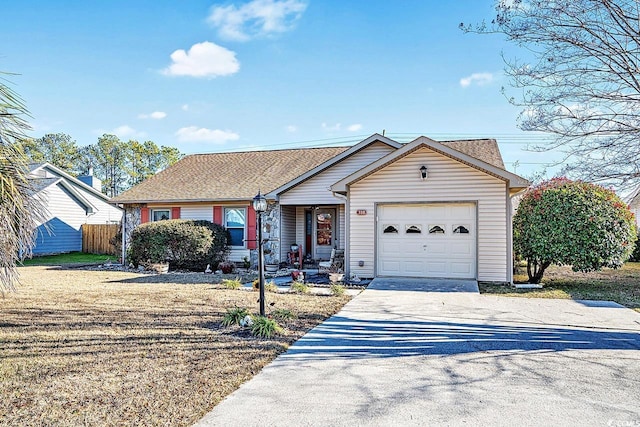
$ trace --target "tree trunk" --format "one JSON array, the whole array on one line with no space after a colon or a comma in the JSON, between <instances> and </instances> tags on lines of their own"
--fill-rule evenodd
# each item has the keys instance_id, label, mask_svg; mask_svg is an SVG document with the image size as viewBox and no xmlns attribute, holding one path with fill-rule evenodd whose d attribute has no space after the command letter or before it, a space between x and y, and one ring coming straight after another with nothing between
<instances>
[{"instance_id":1,"label":"tree trunk","mask_svg":"<svg viewBox=\"0 0 640 427\"><path fill-rule=\"evenodd\" d=\"M529 283L535 284L539 284L543 277L545 270L550 266L551 262L545 261L538 262L538 260L527 258L527 271Z\"/></svg>"}]
</instances>

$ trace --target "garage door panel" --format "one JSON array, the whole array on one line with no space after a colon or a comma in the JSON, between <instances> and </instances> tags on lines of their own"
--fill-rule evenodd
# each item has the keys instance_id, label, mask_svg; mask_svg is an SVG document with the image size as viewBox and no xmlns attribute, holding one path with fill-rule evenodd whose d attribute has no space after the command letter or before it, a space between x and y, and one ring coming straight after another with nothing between
<instances>
[{"instance_id":1,"label":"garage door panel","mask_svg":"<svg viewBox=\"0 0 640 427\"><path fill-rule=\"evenodd\" d=\"M434 205L429 208L429 210L428 215L425 215L424 207L422 206L421 205L418 209L422 210L422 215L423 217L438 218L442 218L447 216L448 214L447 210L448 210L446 206L438 206Z\"/></svg>"},{"instance_id":2,"label":"garage door panel","mask_svg":"<svg viewBox=\"0 0 640 427\"><path fill-rule=\"evenodd\" d=\"M466 243L454 243L450 245L452 255L472 255L473 251L472 245L471 241Z\"/></svg>"},{"instance_id":3,"label":"garage door panel","mask_svg":"<svg viewBox=\"0 0 640 427\"><path fill-rule=\"evenodd\" d=\"M476 274L476 237L475 224L476 206L471 203L444 203L440 204L404 205L380 205L378 211L377 274L389 276L474 278ZM383 232L390 225L397 229L397 233ZM434 227L438 227L439 233L428 233ZM417 231L412 233L407 230Z\"/></svg>"},{"instance_id":4,"label":"garage door panel","mask_svg":"<svg viewBox=\"0 0 640 427\"><path fill-rule=\"evenodd\" d=\"M403 266L405 272L411 275L420 275L424 274L424 263L420 261L406 261Z\"/></svg>"},{"instance_id":5,"label":"garage door panel","mask_svg":"<svg viewBox=\"0 0 640 427\"><path fill-rule=\"evenodd\" d=\"M383 261L381 270L383 275L400 275L401 272L400 267L400 262L398 261Z\"/></svg>"},{"instance_id":6,"label":"garage door panel","mask_svg":"<svg viewBox=\"0 0 640 427\"><path fill-rule=\"evenodd\" d=\"M444 243L438 243L434 244L433 242L428 242L427 247L429 255L438 254L446 254L447 250L447 245Z\"/></svg>"},{"instance_id":7,"label":"garage door panel","mask_svg":"<svg viewBox=\"0 0 640 427\"><path fill-rule=\"evenodd\" d=\"M398 253L400 252L401 244L403 242L397 241L393 241L395 242L383 242L382 245L382 250L386 253Z\"/></svg>"},{"instance_id":8,"label":"garage door panel","mask_svg":"<svg viewBox=\"0 0 640 427\"><path fill-rule=\"evenodd\" d=\"M455 274L471 274L472 272L472 267L470 263L459 263L453 262L450 264L451 268L451 272Z\"/></svg>"},{"instance_id":9,"label":"garage door panel","mask_svg":"<svg viewBox=\"0 0 640 427\"><path fill-rule=\"evenodd\" d=\"M435 277L444 277L447 272L447 263L444 261L440 262L426 262L427 271L426 272L428 276Z\"/></svg>"}]
</instances>

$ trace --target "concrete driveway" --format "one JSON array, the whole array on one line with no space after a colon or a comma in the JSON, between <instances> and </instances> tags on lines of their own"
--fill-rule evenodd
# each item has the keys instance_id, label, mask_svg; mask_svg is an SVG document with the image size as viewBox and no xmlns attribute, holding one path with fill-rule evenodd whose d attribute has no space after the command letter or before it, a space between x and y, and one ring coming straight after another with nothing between
<instances>
[{"instance_id":1,"label":"concrete driveway","mask_svg":"<svg viewBox=\"0 0 640 427\"><path fill-rule=\"evenodd\" d=\"M205 426L363 426L481 425L490 426L537 425L580 426L588 425L640 426L640 314L615 304L557 300L513 298L478 295L475 282L396 279L376 279L369 287L334 316L308 333L286 352L217 406L198 425Z\"/></svg>"}]
</instances>

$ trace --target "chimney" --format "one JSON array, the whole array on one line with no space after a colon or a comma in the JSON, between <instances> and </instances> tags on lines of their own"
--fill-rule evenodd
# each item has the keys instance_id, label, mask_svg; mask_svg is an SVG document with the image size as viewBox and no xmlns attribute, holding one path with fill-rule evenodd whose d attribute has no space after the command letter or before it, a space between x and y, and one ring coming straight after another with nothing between
<instances>
[{"instance_id":1,"label":"chimney","mask_svg":"<svg viewBox=\"0 0 640 427\"><path fill-rule=\"evenodd\" d=\"M102 191L101 180L93 176L94 171L92 167L90 165L87 175L78 176L78 179L82 182L101 192Z\"/></svg>"}]
</instances>

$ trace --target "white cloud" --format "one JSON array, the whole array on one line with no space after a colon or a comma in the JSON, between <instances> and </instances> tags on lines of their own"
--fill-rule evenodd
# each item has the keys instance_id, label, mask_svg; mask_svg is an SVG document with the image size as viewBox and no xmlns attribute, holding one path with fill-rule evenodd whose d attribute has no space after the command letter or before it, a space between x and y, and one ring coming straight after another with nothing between
<instances>
[{"instance_id":1,"label":"white cloud","mask_svg":"<svg viewBox=\"0 0 640 427\"><path fill-rule=\"evenodd\" d=\"M335 132L340 131L342 126L340 123L336 123L335 125L328 125L328 124L323 122L322 125L321 124L323 130L329 132Z\"/></svg>"},{"instance_id":2,"label":"white cloud","mask_svg":"<svg viewBox=\"0 0 640 427\"><path fill-rule=\"evenodd\" d=\"M152 119L159 120L164 118L168 115L164 112L158 111L156 111L149 114L140 114L139 113L138 118L143 119Z\"/></svg>"},{"instance_id":3,"label":"white cloud","mask_svg":"<svg viewBox=\"0 0 640 427\"><path fill-rule=\"evenodd\" d=\"M257 36L265 36L290 30L305 10L307 6L306 2L299 0L254 0L238 7L232 4L225 6L217 6L213 7L207 21L217 29L220 36L227 39L245 41Z\"/></svg>"},{"instance_id":4,"label":"white cloud","mask_svg":"<svg viewBox=\"0 0 640 427\"><path fill-rule=\"evenodd\" d=\"M179 142L207 142L221 144L230 141L238 140L240 136L236 133L228 130L224 130L203 128L199 128L194 126L180 128L175 134Z\"/></svg>"},{"instance_id":5,"label":"white cloud","mask_svg":"<svg viewBox=\"0 0 640 427\"><path fill-rule=\"evenodd\" d=\"M469 76L460 79L460 86L464 87L468 87L473 84L480 86L488 84L492 82L494 77L492 73L474 73Z\"/></svg>"},{"instance_id":6,"label":"white cloud","mask_svg":"<svg viewBox=\"0 0 640 427\"><path fill-rule=\"evenodd\" d=\"M189 105L187 104L183 104L181 107L182 110L184 111L188 111L189 109Z\"/></svg>"},{"instance_id":7,"label":"white cloud","mask_svg":"<svg viewBox=\"0 0 640 427\"><path fill-rule=\"evenodd\" d=\"M121 138L138 138L146 136L146 132L139 131L127 125L124 125L117 127L107 133L115 135Z\"/></svg>"},{"instance_id":8,"label":"white cloud","mask_svg":"<svg viewBox=\"0 0 640 427\"><path fill-rule=\"evenodd\" d=\"M207 41L194 44L188 52L182 49L174 51L171 55L172 64L167 68L162 71L164 75L177 76L207 77L210 78L221 76L231 75L239 71L240 65L236 57L236 53L223 47Z\"/></svg>"},{"instance_id":9,"label":"white cloud","mask_svg":"<svg viewBox=\"0 0 640 427\"><path fill-rule=\"evenodd\" d=\"M337 123L333 125L329 125L326 123L322 123L322 129L327 132L338 132L343 130L343 129L349 132L356 132L362 129L362 125L360 124L352 124L347 126L343 128L342 124L341 123Z\"/></svg>"},{"instance_id":10,"label":"white cloud","mask_svg":"<svg viewBox=\"0 0 640 427\"><path fill-rule=\"evenodd\" d=\"M289 125L285 127L285 130L290 133L293 133L297 131L298 130L296 126L294 125Z\"/></svg>"}]
</instances>

